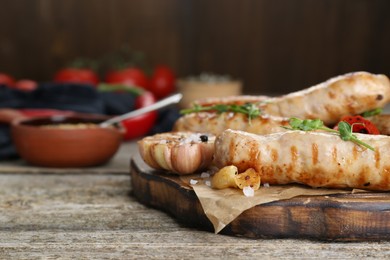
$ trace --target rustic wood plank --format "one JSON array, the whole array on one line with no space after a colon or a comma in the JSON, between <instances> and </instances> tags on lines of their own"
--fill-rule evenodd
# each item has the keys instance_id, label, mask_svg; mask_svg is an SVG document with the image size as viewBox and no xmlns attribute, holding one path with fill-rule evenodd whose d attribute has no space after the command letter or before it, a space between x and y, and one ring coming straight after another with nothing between
<instances>
[{"instance_id":1,"label":"rustic wood plank","mask_svg":"<svg viewBox=\"0 0 390 260\"><path fill-rule=\"evenodd\" d=\"M206 72L230 74L243 80L245 93L285 93L310 86L342 73L358 70L367 70L375 73L388 73L390 66L388 62L390 56L389 43L390 16L386 13L390 6L390 2L386 0L302 0L298 1L260 0L237 1L233 0L172 0L158 1L154 0L134 1L113 0L108 2L95 0L39 1L20 0L3 3L0 19L0 43L1 71L9 72L18 78L25 77L43 81L50 80L55 71L77 57L97 58L126 44L145 53L151 64L164 63L171 65L180 77Z\"/></svg>"},{"instance_id":2,"label":"rustic wood plank","mask_svg":"<svg viewBox=\"0 0 390 260\"><path fill-rule=\"evenodd\" d=\"M127 231L105 232L51 232L47 231L15 233L11 236L7 234L8 243L0 243L0 257L37 259L42 257L68 259L72 258L119 259L213 259L232 258L236 259L275 258L293 259L312 258L325 259L373 258L378 257L383 259L390 256L390 246L385 243L376 242L366 243L321 243L302 240L252 240L207 234L197 231L190 231L186 230L177 232L146 232L131 233Z\"/></svg>"},{"instance_id":3,"label":"rustic wood plank","mask_svg":"<svg viewBox=\"0 0 390 260\"><path fill-rule=\"evenodd\" d=\"M0 259L39 259L46 258L76 259L94 258L121 259L142 258L195 259L226 258L243 259L264 257L275 258L297 258L315 256L321 258L341 258L390 257L390 242L338 243L324 243L306 240L280 239L251 239L221 235L189 228L182 225L169 215L138 203L130 194L132 189L129 175L120 175L72 174L68 175L0 174Z\"/></svg>"}]
</instances>

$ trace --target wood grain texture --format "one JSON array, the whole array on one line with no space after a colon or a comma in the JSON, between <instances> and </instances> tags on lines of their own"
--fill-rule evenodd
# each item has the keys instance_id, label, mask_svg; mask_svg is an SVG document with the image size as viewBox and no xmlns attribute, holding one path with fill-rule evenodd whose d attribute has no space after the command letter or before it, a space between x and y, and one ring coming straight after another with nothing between
<instances>
[{"instance_id":1,"label":"wood grain texture","mask_svg":"<svg viewBox=\"0 0 390 260\"><path fill-rule=\"evenodd\" d=\"M256 206L245 211L226 227L222 230L223 234L255 238L295 238L348 241L361 240L390 240L390 193L369 193L365 193L319 196L302 196ZM134 157L132 161L131 180L135 197L142 203L168 212L180 221L190 226L210 231L213 231L211 223L207 218L194 191L180 180L179 176L169 175L153 170L145 165L139 157Z\"/></svg>"},{"instance_id":2,"label":"wood grain texture","mask_svg":"<svg viewBox=\"0 0 390 260\"><path fill-rule=\"evenodd\" d=\"M342 259L351 258L355 259L378 258L382 259L390 257L390 241L339 243L292 239L251 239L221 235L189 228L179 223L175 218L160 211L141 205L132 194L131 179L128 174L120 175L113 175L108 171L104 174L87 173L81 170L67 174L45 173L46 174L13 172L0 174L0 259L222 259L242 259L277 258L298 259L315 257L319 258Z\"/></svg>"},{"instance_id":3,"label":"wood grain texture","mask_svg":"<svg viewBox=\"0 0 390 260\"><path fill-rule=\"evenodd\" d=\"M228 0L151 0L135 1L73 0L61 1L39 0L35 1L25 0L0 0L2 11L0 18L0 71L6 71L18 78L25 77L43 81L50 80L55 71L77 57L97 58L126 44L145 53L151 64L165 63L171 66L180 77L197 74L205 71L230 75L243 79L245 93L286 93L311 86L334 76L357 70L364 70L376 73L389 73L390 17L387 13L390 3L386 0L296 0L292 1L274 0L248 0L244 1Z\"/></svg>"}]
</instances>

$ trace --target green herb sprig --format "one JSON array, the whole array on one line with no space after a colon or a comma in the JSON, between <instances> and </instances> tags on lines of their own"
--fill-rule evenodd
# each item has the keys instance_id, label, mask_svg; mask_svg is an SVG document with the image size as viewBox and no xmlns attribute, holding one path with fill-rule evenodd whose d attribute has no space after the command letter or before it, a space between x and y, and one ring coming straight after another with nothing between
<instances>
[{"instance_id":1,"label":"green herb sprig","mask_svg":"<svg viewBox=\"0 0 390 260\"><path fill-rule=\"evenodd\" d=\"M114 92L118 91L127 92L133 94L137 96L141 95L144 91L144 90L139 87L131 87L126 85L120 84L113 84L101 83L97 86L97 90L101 92Z\"/></svg>"},{"instance_id":2,"label":"green herb sprig","mask_svg":"<svg viewBox=\"0 0 390 260\"><path fill-rule=\"evenodd\" d=\"M216 111L217 113L230 112L241 113L247 115L250 123L252 119L257 117L261 115L261 111L257 105L253 103L247 103L243 105L239 105L233 104L232 105L226 104L218 104L210 106L203 106L195 104L192 108L184 109L183 109L179 112L182 114L187 114L200 112L207 111Z\"/></svg>"},{"instance_id":3,"label":"green herb sprig","mask_svg":"<svg viewBox=\"0 0 390 260\"><path fill-rule=\"evenodd\" d=\"M363 117L369 117L381 114L383 111L383 109L381 108L377 108L375 109L363 112L361 115Z\"/></svg>"},{"instance_id":4,"label":"green herb sprig","mask_svg":"<svg viewBox=\"0 0 390 260\"><path fill-rule=\"evenodd\" d=\"M296 118L290 118L289 123L291 127L282 127L291 130L299 130L306 131L321 130L329 132L338 134L342 140L346 141L350 141L374 151L374 148L368 144L360 140L353 134L352 130L354 124L350 125L349 123L342 121L338 123L338 130L332 129L324 125L323 121L319 119L313 119L315 120L308 119L304 119L304 120Z\"/></svg>"}]
</instances>

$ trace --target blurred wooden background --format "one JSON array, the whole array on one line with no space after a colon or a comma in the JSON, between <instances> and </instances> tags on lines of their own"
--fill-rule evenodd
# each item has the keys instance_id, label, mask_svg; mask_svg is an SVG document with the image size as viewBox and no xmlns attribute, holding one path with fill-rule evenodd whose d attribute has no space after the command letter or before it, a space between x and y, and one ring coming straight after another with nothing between
<instances>
[{"instance_id":1,"label":"blurred wooden background","mask_svg":"<svg viewBox=\"0 0 390 260\"><path fill-rule=\"evenodd\" d=\"M41 81L50 80L55 71L77 57L97 58L126 44L144 53L151 64L164 63L172 67L180 77L207 72L232 75L243 80L245 93L285 93L310 86L336 75L352 71L363 70L390 75L390 1L386 0L183 0L71 0L62 1L42 0L0 0L0 71L8 72L18 78L30 78Z\"/></svg>"}]
</instances>

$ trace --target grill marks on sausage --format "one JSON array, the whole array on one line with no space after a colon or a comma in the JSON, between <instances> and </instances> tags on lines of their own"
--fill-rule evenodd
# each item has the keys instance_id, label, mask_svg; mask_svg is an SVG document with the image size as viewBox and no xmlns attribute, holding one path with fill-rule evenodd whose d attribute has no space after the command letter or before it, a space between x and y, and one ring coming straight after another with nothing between
<instances>
[{"instance_id":1,"label":"grill marks on sausage","mask_svg":"<svg viewBox=\"0 0 390 260\"><path fill-rule=\"evenodd\" d=\"M329 91L328 94L329 98L331 99L335 99L337 96L333 91Z\"/></svg>"},{"instance_id":2,"label":"grill marks on sausage","mask_svg":"<svg viewBox=\"0 0 390 260\"><path fill-rule=\"evenodd\" d=\"M378 150L375 150L375 166L378 170L380 168L380 164L381 156Z\"/></svg>"},{"instance_id":3,"label":"grill marks on sausage","mask_svg":"<svg viewBox=\"0 0 390 260\"><path fill-rule=\"evenodd\" d=\"M357 159L359 155L359 151L357 146L354 146L352 149L352 156L354 161L357 160Z\"/></svg>"},{"instance_id":4,"label":"grill marks on sausage","mask_svg":"<svg viewBox=\"0 0 390 260\"><path fill-rule=\"evenodd\" d=\"M290 148L290 152L291 162L288 168L287 175L290 175L289 178L290 178L291 174L296 170L299 157L298 156L298 150L296 146L291 146Z\"/></svg>"},{"instance_id":5,"label":"grill marks on sausage","mask_svg":"<svg viewBox=\"0 0 390 260\"><path fill-rule=\"evenodd\" d=\"M313 143L312 146L312 161L313 165L316 165L318 162L318 145L317 143Z\"/></svg>"},{"instance_id":6,"label":"grill marks on sausage","mask_svg":"<svg viewBox=\"0 0 390 260\"><path fill-rule=\"evenodd\" d=\"M383 136L369 137L358 136L375 147L375 151L368 150L350 142L343 142L338 136L316 132L291 132L279 133L267 136L252 135L238 131L226 130L221 136L222 146L216 147L216 156L219 157L217 167L229 164L240 165L242 171L247 169L241 167L252 167L259 173L263 181L273 184L302 183L314 187L344 188L348 187L375 190L390 190L390 137ZM230 157L225 150L232 143L240 143L234 158Z\"/></svg>"},{"instance_id":7,"label":"grill marks on sausage","mask_svg":"<svg viewBox=\"0 0 390 260\"><path fill-rule=\"evenodd\" d=\"M213 134L218 134L227 129L241 130L252 133L261 134L267 134L275 132L280 132L287 131L281 126L289 126L289 118L285 118L265 115L261 115L250 120L247 115L239 113L229 112L222 113L210 112L200 112L185 115L178 119L173 127L173 131L207 132Z\"/></svg>"},{"instance_id":8,"label":"grill marks on sausage","mask_svg":"<svg viewBox=\"0 0 390 260\"><path fill-rule=\"evenodd\" d=\"M338 147L333 147L331 155L332 155L332 157L333 161L339 165L340 165L340 162L338 161L337 148Z\"/></svg>"},{"instance_id":9,"label":"grill marks on sausage","mask_svg":"<svg viewBox=\"0 0 390 260\"><path fill-rule=\"evenodd\" d=\"M278 155L279 157L278 152L276 149L271 149L271 155L272 161L276 163L278 159Z\"/></svg>"},{"instance_id":10,"label":"grill marks on sausage","mask_svg":"<svg viewBox=\"0 0 390 260\"><path fill-rule=\"evenodd\" d=\"M248 144L250 148L248 156L250 157L248 158L254 158L254 159L250 161L248 166L245 168L254 168L255 163L254 163L258 157L259 152L259 148L258 150L257 147L256 142L253 141Z\"/></svg>"},{"instance_id":11,"label":"grill marks on sausage","mask_svg":"<svg viewBox=\"0 0 390 260\"><path fill-rule=\"evenodd\" d=\"M383 188L381 189L385 189L389 186L390 178L390 165L389 167L385 167L385 168L382 173L381 176L382 177L381 179L380 186Z\"/></svg>"},{"instance_id":12,"label":"grill marks on sausage","mask_svg":"<svg viewBox=\"0 0 390 260\"><path fill-rule=\"evenodd\" d=\"M294 164L298 159L298 151L296 146L291 146L290 151L292 164Z\"/></svg>"},{"instance_id":13,"label":"grill marks on sausage","mask_svg":"<svg viewBox=\"0 0 390 260\"><path fill-rule=\"evenodd\" d=\"M356 185L363 185L361 186L366 187L365 185L368 183L370 183L369 179L369 175L368 173L370 169L366 166L363 166L360 170L358 174L357 180L356 181Z\"/></svg>"}]
</instances>

